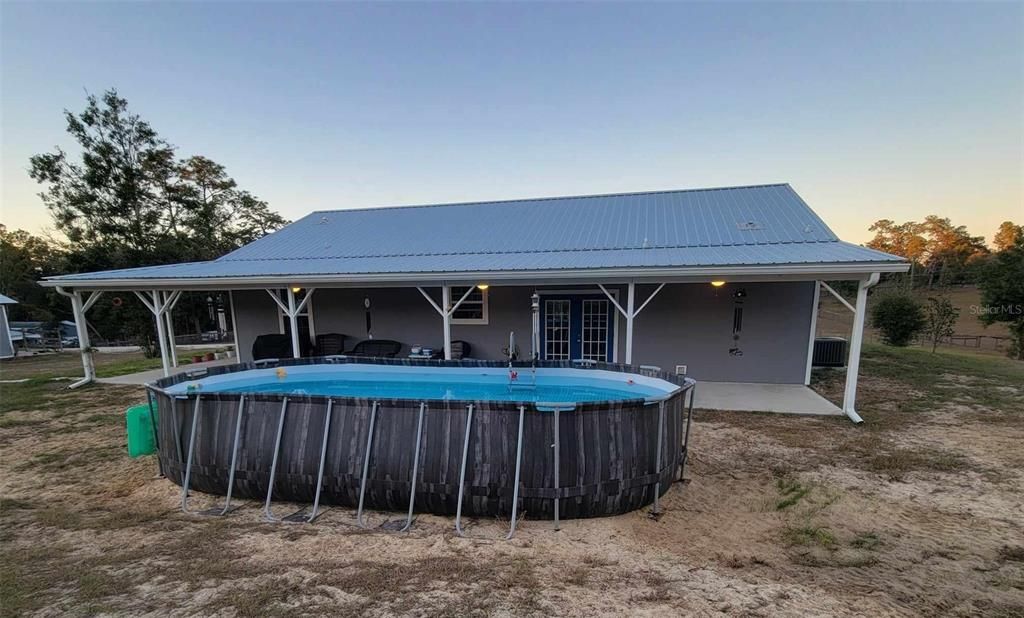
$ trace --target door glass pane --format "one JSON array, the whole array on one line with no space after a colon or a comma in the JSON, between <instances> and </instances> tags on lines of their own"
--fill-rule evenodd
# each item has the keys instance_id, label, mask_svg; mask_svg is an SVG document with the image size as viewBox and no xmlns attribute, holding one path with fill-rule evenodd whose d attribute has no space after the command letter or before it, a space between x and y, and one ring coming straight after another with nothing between
<instances>
[{"instance_id":1,"label":"door glass pane","mask_svg":"<svg viewBox=\"0 0 1024 618\"><path fill-rule=\"evenodd\" d=\"M582 304L582 348L581 355L583 359L604 362L608 360L608 331L609 327L608 304L607 299L583 299Z\"/></svg>"},{"instance_id":2,"label":"door glass pane","mask_svg":"<svg viewBox=\"0 0 1024 618\"><path fill-rule=\"evenodd\" d=\"M570 322L570 300L546 300L545 305L545 359L550 360L570 360L569 338Z\"/></svg>"}]
</instances>

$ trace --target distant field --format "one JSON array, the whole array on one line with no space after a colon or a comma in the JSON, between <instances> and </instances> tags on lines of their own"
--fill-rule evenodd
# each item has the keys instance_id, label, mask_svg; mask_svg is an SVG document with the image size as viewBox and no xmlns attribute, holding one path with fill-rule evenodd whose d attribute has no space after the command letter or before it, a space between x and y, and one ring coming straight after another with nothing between
<instances>
[{"instance_id":1,"label":"distant field","mask_svg":"<svg viewBox=\"0 0 1024 618\"><path fill-rule=\"evenodd\" d=\"M971 307L981 305L980 291L974 286L964 286L942 291L935 290L930 294L926 291L918 291L914 293L923 301L930 296L948 296L955 306L960 309L960 315L955 326L956 335L986 337L981 342L980 348L973 348L985 353L1003 354L1008 342L1002 342L1002 348L997 348L994 337L1007 337L1009 333L1005 324L994 324L987 327L980 322L976 314L971 311ZM817 335L849 337L852 324L852 313L830 294L823 290L820 302ZM869 341L879 341L880 337L874 329L868 327L865 331L865 339ZM878 292L869 297L869 312L874 301L882 296ZM962 345L947 345L951 348L962 348ZM847 300L853 303L854 298L848 296Z\"/></svg>"}]
</instances>

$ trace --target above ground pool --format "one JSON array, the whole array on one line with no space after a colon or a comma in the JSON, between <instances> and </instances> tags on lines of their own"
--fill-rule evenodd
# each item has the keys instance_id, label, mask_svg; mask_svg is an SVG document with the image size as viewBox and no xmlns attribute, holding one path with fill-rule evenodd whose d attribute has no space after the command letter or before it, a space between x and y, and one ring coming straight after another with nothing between
<instances>
[{"instance_id":1,"label":"above ground pool","mask_svg":"<svg viewBox=\"0 0 1024 618\"><path fill-rule=\"evenodd\" d=\"M655 502L681 474L686 459L693 381L657 370L600 363L539 362L535 364L482 361L428 361L333 357L217 367L203 373L174 376L149 385L162 473L178 484L203 492L225 496L224 513L233 496L264 500L266 517L276 520L275 503L285 501L314 505L290 520L313 520L321 503L358 508L361 523L363 508L407 513L409 524L415 511L455 516L459 532L462 516L553 518L589 517L622 513Z\"/></svg>"},{"instance_id":2,"label":"above ground pool","mask_svg":"<svg viewBox=\"0 0 1024 618\"><path fill-rule=\"evenodd\" d=\"M507 365L498 367L455 367L352 364L323 364L255 369L188 380L170 387L166 391L176 395L192 393L262 393L296 396L314 395L336 397L429 400L552 402L585 402L661 398L678 389L679 385L654 377L596 369L529 367L509 369Z\"/></svg>"}]
</instances>

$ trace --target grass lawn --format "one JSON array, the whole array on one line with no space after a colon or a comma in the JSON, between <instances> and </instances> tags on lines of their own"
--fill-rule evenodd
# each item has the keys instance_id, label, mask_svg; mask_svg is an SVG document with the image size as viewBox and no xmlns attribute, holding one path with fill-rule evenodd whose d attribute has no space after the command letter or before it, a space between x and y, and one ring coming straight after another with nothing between
<instances>
[{"instance_id":1,"label":"grass lawn","mask_svg":"<svg viewBox=\"0 0 1024 618\"><path fill-rule=\"evenodd\" d=\"M77 351L21 357L0 361L0 379L11 380L30 378L38 379L61 378L80 378L82 374L81 355ZM111 377L161 368L161 357L148 358L140 351L126 352L96 353L93 356L98 378ZM196 351L185 348L178 348L178 364L189 364ZM210 348L201 351L222 351L229 348Z\"/></svg>"},{"instance_id":2,"label":"grass lawn","mask_svg":"<svg viewBox=\"0 0 1024 618\"><path fill-rule=\"evenodd\" d=\"M616 517L566 521L557 533L547 521L524 520L513 542L498 541L508 522L480 519L467 521L471 539L454 538L452 519L421 515L409 535L353 528L354 512L332 508L311 526L262 524L259 503L246 501L227 518L191 518L178 510L179 487L155 476L155 459L126 457L122 412L145 397L141 388L100 385L69 391L50 375L76 375L62 356L51 366L33 358L35 377L24 383L0 385L0 615L115 614L261 616L311 614L378 615L749 615L753 616L862 615L1024 616L1024 447L1024 364L997 357L870 345L865 348L858 408L866 423L857 427L844 418L696 411L687 482L674 485L661 501L666 512L655 520L643 510ZM832 400L842 396L842 372L817 372L813 386ZM142 359L121 357L104 365L104 372L139 367ZM370 513L373 526L404 514ZM193 499L199 509L215 499L197 492ZM29 378L29 362L15 369Z\"/></svg>"}]
</instances>

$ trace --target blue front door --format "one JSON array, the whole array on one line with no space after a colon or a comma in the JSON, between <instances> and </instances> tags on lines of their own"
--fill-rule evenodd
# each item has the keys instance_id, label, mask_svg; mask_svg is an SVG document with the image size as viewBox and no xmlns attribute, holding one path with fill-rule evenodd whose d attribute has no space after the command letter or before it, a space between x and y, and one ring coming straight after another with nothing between
<instances>
[{"instance_id":1,"label":"blue front door","mask_svg":"<svg viewBox=\"0 0 1024 618\"><path fill-rule=\"evenodd\" d=\"M541 303L541 341L542 357L546 360L574 360L581 359L605 362L611 362L614 354L614 321L613 308L607 297L600 295L543 295Z\"/></svg>"}]
</instances>

